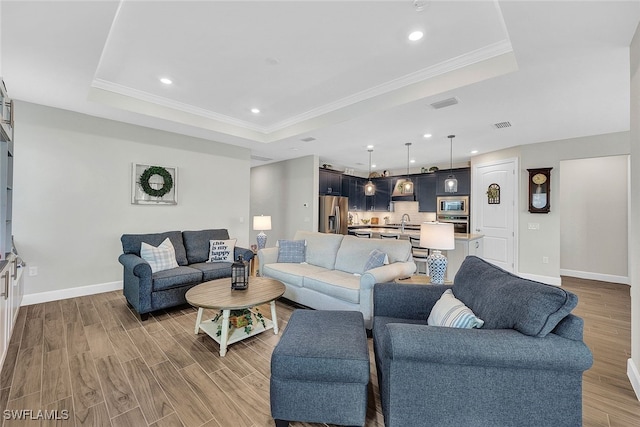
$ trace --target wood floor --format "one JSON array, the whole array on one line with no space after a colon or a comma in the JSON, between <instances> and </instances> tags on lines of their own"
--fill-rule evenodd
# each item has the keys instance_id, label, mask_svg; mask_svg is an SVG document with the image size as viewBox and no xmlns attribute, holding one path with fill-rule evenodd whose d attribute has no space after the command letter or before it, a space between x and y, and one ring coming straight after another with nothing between
<instances>
[{"instance_id":1,"label":"wood floor","mask_svg":"<svg viewBox=\"0 0 640 427\"><path fill-rule=\"evenodd\" d=\"M269 361L272 350L279 338L270 331L232 345L224 358L219 357L217 344L209 337L192 333L197 312L189 307L157 314L141 324L129 309L119 291L22 307L0 378L0 423L4 426L158 426L254 427L273 426L269 405ZM579 304L575 312L585 319L585 340L594 353L595 365L584 376L583 406L585 426L640 426L640 406L626 376L626 364L630 354L630 287L600 282L563 278L563 286L579 295ZM367 426L383 426L375 371L372 354L372 378ZM29 419L20 421L6 418L7 411L32 410L31 414L18 411L29 418L55 416L69 419L47 420ZM279 325L284 328L293 308L278 301ZM271 314L267 305L262 310L265 316ZM296 422L293 426L312 426Z\"/></svg>"}]
</instances>

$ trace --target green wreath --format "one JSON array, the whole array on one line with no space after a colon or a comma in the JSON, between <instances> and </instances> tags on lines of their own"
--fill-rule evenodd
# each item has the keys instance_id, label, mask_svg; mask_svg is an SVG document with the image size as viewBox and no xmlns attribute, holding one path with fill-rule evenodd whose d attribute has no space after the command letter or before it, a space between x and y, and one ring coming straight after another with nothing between
<instances>
[{"instance_id":1,"label":"green wreath","mask_svg":"<svg viewBox=\"0 0 640 427\"><path fill-rule=\"evenodd\" d=\"M173 184L173 178L166 168L158 166L152 166L142 172L139 183L144 193L150 196L157 197L162 197L171 191ZM149 182L150 178L154 175L158 175L163 178L163 185L161 188L157 189L152 188Z\"/></svg>"}]
</instances>

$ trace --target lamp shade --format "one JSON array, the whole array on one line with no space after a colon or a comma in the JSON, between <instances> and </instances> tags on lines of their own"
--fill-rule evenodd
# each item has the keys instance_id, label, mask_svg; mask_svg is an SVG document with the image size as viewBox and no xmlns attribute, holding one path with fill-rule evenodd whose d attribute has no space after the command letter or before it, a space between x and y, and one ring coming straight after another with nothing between
<instances>
[{"instance_id":1,"label":"lamp shade","mask_svg":"<svg viewBox=\"0 0 640 427\"><path fill-rule=\"evenodd\" d=\"M271 230L271 216L266 216L262 215L260 216L254 216L253 219L253 229L262 231L265 230Z\"/></svg>"},{"instance_id":2,"label":"lamp shade","mask_svg":"<svg viewBox=\"0 0 640 427\"><path fill-rule=\"evenodd\" d=\"M421 224L420 229L420 246L425 248L437 250L451 250L455 248L454 231L454 227L452 223L426 222Z\"/></svg>"}]
</instances>

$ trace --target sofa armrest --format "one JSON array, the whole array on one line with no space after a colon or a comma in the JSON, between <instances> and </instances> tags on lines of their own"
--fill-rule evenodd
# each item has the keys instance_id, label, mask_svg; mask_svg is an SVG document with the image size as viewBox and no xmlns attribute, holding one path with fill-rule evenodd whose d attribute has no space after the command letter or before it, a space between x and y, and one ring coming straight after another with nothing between
<instances>
[{"instance_id":1,"label":"sofa armrest","mask_svg":"<svg viewBox=\"0 0 640 427\"><path fill-rule=\"evenodd\" d=\"M376 283L381 283L390 282L398 278L409 276L416 271L416 265L412 260L407 262L396 262L372 269L367 271L361 276L360 283L361 288L367 289L372 289Z\"/></svg>"},{"instance_id":2,"label":"sofa armrest","mask_svg":"<svg viewBox=\"0 0 640 427\"><path fill-rule=\"evenodd\" d=\"M250 261L254 256L254 254L252 250L245 248L235 246L234 251L234 260L237 260L239 255L243 255L242 256L245 261Z\"/></svg>"},{"instance_id":3,"label":"sofa armrest","mask_svg":"<svg viewBox=\"0 0 640 427\"><path fill-rule=\"evenodd\" d=\"M152 273L150 265L144 260L140 257L134 254L121 254L118 259L125 269L126 270L130 270L135 276L140 277L151 277Z\"/></svg>"},{"instance_id":4,"label":"sofa armrest","mask_svg":"<svg viewBox=\"0 0 640 427\"><path fill-rule=\"evenodd\" d=\"M258 250L259 269L259 273L262 277L262 271L264 265L272 263L276 263L278 258L278 247L268 247L270 248L265 248Z\"/></svg>"},{"instance_id":5,"label":"sofa armrest","mask_svg":"<svg viewBox=\"0 0 640 427\"><path fill-rule=\"evenodd\" d=\"M430 364L459 365L521 369L560 370L585 371L593 365L592 353L583 342L563 338L552 333L544 337L533 337L524 335L512 329L496 329L492 330L451 328L409 324L391 323L386 325L387 341L386 356L394 360L422 361Z\"/></svg>"},{"instance_id":6,"label":"sofa armrest","mask_svg":"<svg viewBox=\"0 0 640 427\"><path fill-rule=\"evenodd\" d=\"M432 308L445 290L451 289L452 285L422 285L390 283L377 283L374 289L374 316L378 316L408 319L419 319L426 320L430 313Z\"/></svg>"}]
</instances>

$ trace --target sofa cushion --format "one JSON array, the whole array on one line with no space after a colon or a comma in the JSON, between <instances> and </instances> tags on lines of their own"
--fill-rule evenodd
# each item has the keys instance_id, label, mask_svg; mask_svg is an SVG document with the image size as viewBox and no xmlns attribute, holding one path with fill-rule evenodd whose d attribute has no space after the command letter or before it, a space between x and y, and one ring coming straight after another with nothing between
<instances>
[{"instance_id":1,"label":"sofa cushion","mask_svg":"<svg viewBox=\"0 0 640 427\"><path fill-rule=\"evenodd\" d=\"M140 256L144 260L150 265L152 273L153 273L178 267L175 254L175 250L169 238L167 238L157 247L144 242L141 243Z\"/></svg>"},{"instance_id":2,"label":"sofa cushion","mask_svg":"<svg viewBox=\"0 0 640 427\"><path fill-rule=\"evenodd\" d=\"M380 267L388 263L388 256L383 252L377 249L375 249L370 252L369 257L366 262L364 268L364 272L374 268Z\"/></svg>"},{"instance_id":3,"label":"sofa cushion","mask_svg":"<svg viewBox=\"0 0 640 427\"><path fill-rule=\"evenodd\" d=\"M184 240L184 245L186 252L186 256L189 264L205 262L209 259L210 240L225 240L229 239L229 235L227 229L204 229L206 230L192 231L183 231L182 236Z\"/></svg>"},{"instance_id":4,"label":"sofa cushion","mask_svg":"<svg viewBox=\"0 0 640 427\"><path fill-rule=\"evenodd\" d=\"M561 320L568 315L577 304L577 296L559 287L548 285L516 276L475 256L468 256L462 264L454 280L453 293L479 317L485 321L483 329L514 329L526 335L543 337L550 333Z\"/></svg>"},{"instance_id":5,"label":"sofa cushion","mask_svg":"<svg viewBox=\"0 0 640 427\"><path fill-rule=\"evenodd\" d=\"M176 260L178 265L183 266L188 264L185 246L183 242L182 233L179 231L169 231L171 232L143 234L125 234L121 236L122 247L125 254L133 254L140 256L141 243L144 242L156 247L161 244L167 236L171 241L176 253Z\"/></svg>"},{"instance_id":6,"label":"sofa cushion","mask_svg":"<svg viewBox=\"0 0 640 427\"><path fill-rule=\"evenodd\" d=\"M231 239L227 240L210 240L210 248L209 257L207 262L214 263L218 262L231 263L235 260L234 256L235 252L235 246L237 239Z\"/></svg>"},{"instance_id":7,"label":"sofa cushion","mask_svg":"<svg viewBox=\"0 0 640 427\"><path fill-rule=\"evenodd\" d=\"M196 269L202 272L203 276L203 281L207 281L212 280L223 278L227 278L231 277L231 270L232 262L216 262L214 263L204 262L202 263L190 264L189 267Z\"/></svg>"},{"instance_id":8,"label":"sofa cushion","mask_svg":"<svg viewBox=\"0 0 640 427\"><path fill-rule=\"evenodd\" d=\"M152 278L153 278L152 286L154 292L200 283L202 280L203 275L201 271L187 266L180 266L173 269L161 271L153 274Z\"/></svg>"},{"instance_id":9,"label":"sofa cushion","mask_svg":"<svg viewBox=\"0 0 640 427\"><path fill-rule=\"evenodd\" d=\"M294 240L304 240L307 242L306 251L306 262L310 264L330 269L334 269L336 261L336 255L342 241L345 236L340 234L330 234L314 232L301 231L297 231L294 236Z\"/></svg>"},{"instance_id":10,"label":"sofa cushion","mask_svg":"<svg viewBox=\"0 0 640 427\"><path fill-rule=\"evenodd\" d=\"M456 298L450 289L447 289L433 307L428 317L427 323L431 326L451 327L460 328L481 328L484 323L482 320L475 316L473 312L466 305Z\"/></svg>"},{"instance_id":11,"label":"sofa cushion","mask_svg":"<svg viewBox=\"0 0 640 427\"><path fill-rule=\"evenodd\" d=\"M313 273L307 274L303 281L303 287L314 290L323 294L358 305L360 298L360 276L336 270L326 270Z\"/></svg>"},{"instance_id":12,"label":"sofa cushion","mask_svg":"<svg viewBox=\"0 0 640 427\"><path fill-rule=\"evenodd\" d=\"M271 263L262 266L263 276L279 280L287 284L299 287L303 287L303 280L304 276L320 272L327 271L325 268L306 263L296 264L298 263Z\"/></svg>"},{"instance_id":13,"label":"sofa cushion","mask_svg":"<svg viewBox=\"0 0 640 427\"><path fill-rule=\"evenodd\" d=\"M410 242L406 240L386 239L363 239L352 236L344 236L336 257L335 269L350 273L356 273L360 274L364 273L367 261L372 250L377 249L385 253L388 257L390 263L399 262L405 262L409 260L411 256L411 246Z\"/></svg>"},{"instance_id":14,"label":"sofa cushion","mask_svg":"<svg viewBox=\"0 0 640 427\"><path fill-rule=\"evenodd\" d=\"M278 240L277 243L278 251L278 255L277 262L282 263L300 263L305 262L305 250L306 242L303 240Z\"/></svg>"}]
</instances>

